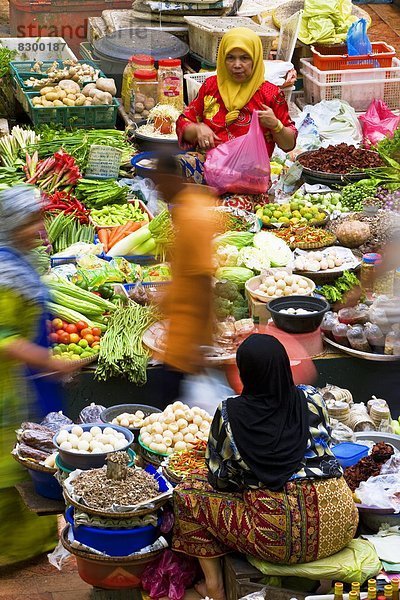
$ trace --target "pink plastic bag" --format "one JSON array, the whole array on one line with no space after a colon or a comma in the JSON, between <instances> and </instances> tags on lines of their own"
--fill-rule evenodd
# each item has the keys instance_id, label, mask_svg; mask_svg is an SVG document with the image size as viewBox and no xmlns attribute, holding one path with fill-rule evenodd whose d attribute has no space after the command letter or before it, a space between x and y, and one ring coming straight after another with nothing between
<instances>
[{"instance_id":1,"label":"pink plastic bag","mask_svg":"<svg viewBox=\"0 0 400 600\"><path fill-rule=\"evenodd\" d=\"M376 144L385 137L392 136L400 124L400 116L397 116L389 110L387 105L381 100L374 99L365 114L359 117L363 131L364 141L372 146Z\"/></svg>"},{"instance_id":2,"label":"pink plastic bag","mask_svg":"<svg viewBox=\"0 0 400 600\"><path fill-rule=\"evenodd\" d=\"M188 556L176 553L167 549L163 554L146 568L142 575L142 586L144 590L148 592L151 598L157 599L163 597L167 597L171 600L182 600L185 594L185 590L193 585L198 572L198 561Z\"/></svg>"},{"instance_id":3,"label":"pink plastic bag","mask_svg":"<svg viewBox=\"0 0 400 600\"><path fill-rule=\"evenodd\" d=\"M259 123L258 112L254 111L253 116L248 133L242 136L221 144L208 152L204 167L204 173L207 184L216 189L219 194L229 193L240 194L259 194L264 193L268 190L270 183L270 163L263 132Z\"/></svg>"}]
</instances>

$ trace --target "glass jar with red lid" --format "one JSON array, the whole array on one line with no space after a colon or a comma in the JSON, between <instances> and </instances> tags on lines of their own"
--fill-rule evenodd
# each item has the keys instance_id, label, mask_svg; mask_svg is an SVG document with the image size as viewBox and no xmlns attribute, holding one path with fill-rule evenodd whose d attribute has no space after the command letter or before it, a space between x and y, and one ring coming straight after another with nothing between
<instances>
[{"instance_id":1,"label":"glass jar with red lid","mask_svg":"<svg viewBox=\"0 0 400 600\"><path fill-rule=\"evenodd\" d=\"M131 118L136 122L149 117L149 111L157 104L158 90L157 72L154 70L156 69L150 70L139 69L134 72L134 78L131 97L130 114Z\"/></svg>"},{"instance_id":2,"label":"glass jar with red lid","mask_svg":"<svg viewBox=\"0 0 400 600\"><path fill-rule=\"evenodd\" d=\"M147 70L154 71L156 76L157 72L154 66L154 59L152 56L144 54L137 54L131 56L124 70L122 84L122 90L121 95L124 108L128 114L130 110L131 100L131 96L134 78L134 72L138 70Z\"/></svg>"},{"instance_id":3,"label":"glass jar with red lid","mask_svg":"<svg viewBox=\"0 0 400 600\"><path fill-rule=\"evenodd\" d=\"M159 104L173 105L180 113L183 109L183 73L180 59L161 59L158 63L158 79L159 83L158 88L158 100Z\"/></svg>"}]
</instances>

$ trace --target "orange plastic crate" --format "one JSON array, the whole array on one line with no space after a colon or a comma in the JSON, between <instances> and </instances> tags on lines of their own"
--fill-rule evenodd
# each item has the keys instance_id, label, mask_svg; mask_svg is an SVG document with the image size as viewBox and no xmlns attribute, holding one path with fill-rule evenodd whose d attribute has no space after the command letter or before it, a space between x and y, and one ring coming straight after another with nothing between
<instances>
[{"instance_id":1,"label":"orange plastic crate","mask_svg":"<svg viewBox=\"0 0 400 600\"><path fill-rule=\"evenodd\" d=\"M332 46L311 46L314 66L323 71L327 71L351 69L362 69L378 67L392 67L392 60L396 55L395 49L384 42L372 42L372 54L356 56L349 56L347 53L347 47L345 44Z\"/></svg>"}]
</instances>

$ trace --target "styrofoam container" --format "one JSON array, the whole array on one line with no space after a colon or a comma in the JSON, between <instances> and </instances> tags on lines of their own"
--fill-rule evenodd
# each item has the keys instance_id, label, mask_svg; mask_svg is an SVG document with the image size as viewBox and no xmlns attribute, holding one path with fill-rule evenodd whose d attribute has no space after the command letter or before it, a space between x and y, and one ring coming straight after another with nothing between
<instances>
[{"instance_id":1,"label":"styrofoam container","mask_svg":"<svg viewBox=\"0 0 400 600\"><path fill-rule=\"evenodd\" d=\"M55 60L77 60L77 58L66 42L64 38L60 37L13 37L7 38L1 37L0 44L4 47L18 52L17 56L12 60L19 61L38 60L42 61Z\"/></svg>"}]
</instances>

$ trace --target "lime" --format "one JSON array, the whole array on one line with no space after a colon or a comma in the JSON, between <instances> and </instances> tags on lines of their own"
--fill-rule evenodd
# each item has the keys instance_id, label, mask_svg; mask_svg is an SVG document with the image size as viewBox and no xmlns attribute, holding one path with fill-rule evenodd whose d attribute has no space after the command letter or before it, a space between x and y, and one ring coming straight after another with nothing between
<instances>
[{"instance_id":1,"label":"lime","mask_svg":"<svg viewBox=\"0 0 400 600\"><path fill-rule=\"evenodd\" d=\"M282 217L283 213L281 211L277 210L275 210L273 214L273 215L276 219L280 219L278 218Z\"/></svg>"},{"instance_id":2,"label":"lime","mask_svg":"<svg viewBox=\"0 0 400 600\"><path fill-rule=\"evenodd\" d=\"M57 356L61 355L62 351L60 347L59 346L55 346L53 349L53 355L55 356Z\"/></svg>"},{"instance_id":3,"label":"lime","mask_svg":"<svg viewBox=\"0 0 400 600\"><path fill-rule=\"evenodd\" d=\"M291 222L288 220L290 219L284 216L283 216L279 218L279 222L283 223L287 223Z\"/></svg>"},{"instance_id":4,"label":"lime","mask_svg":"<svg viewBox=\"0 0 400 600\"><path fill-rule=\"evenodd\" d=\"M88 343L87 340L83 339L81 339L78 343L79 347L83 348L87 348L88 347Z\"/></svg>"}]
</instances>

